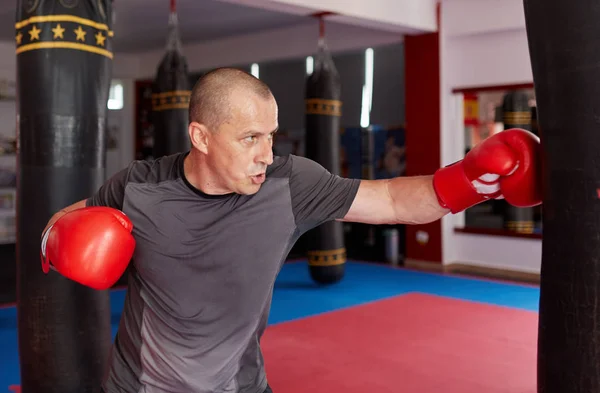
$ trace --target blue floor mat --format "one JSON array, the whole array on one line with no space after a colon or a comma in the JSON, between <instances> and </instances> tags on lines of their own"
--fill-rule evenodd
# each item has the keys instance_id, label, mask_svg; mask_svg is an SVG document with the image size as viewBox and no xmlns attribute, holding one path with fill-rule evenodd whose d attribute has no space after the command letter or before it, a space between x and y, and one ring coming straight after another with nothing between
<instances>
[{"instance_id":1,"label":"blue floor mat","mask_svg":"<svg viewBox=\"0 0 600 393\"><path fill-rule=\"evenodd\" d=\"M339 283L328 286L321 286L312 282L306 262L294 262L285 264L276 282L269 324L280 323L383 299L411 292L418 292L508 307L523 309L538 312L539 286L524 285L461 277L391 268L383 265L355 262L347 262L345 278ZM8 392L8 385L19 384L19 370L17 340L16 307L0 309L0 380L0 393ZM125 290L113 290L111 294L113 337L116 332L125 297Z\"/></svg>"}]
</instances>

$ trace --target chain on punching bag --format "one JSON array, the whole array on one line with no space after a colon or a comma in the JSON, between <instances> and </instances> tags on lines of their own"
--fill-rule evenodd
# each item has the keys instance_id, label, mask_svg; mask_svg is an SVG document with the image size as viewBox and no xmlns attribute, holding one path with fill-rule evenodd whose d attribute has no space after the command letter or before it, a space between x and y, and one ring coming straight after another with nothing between
<instances>
[{"instance_id":1,"label":"chain on punching bag","mask_svg":"<svg viewBox=\"0 0 600 393\"><path fill-rule=\"evenodd\" d=\"M154 127L153 152L155 158L189 150L191 145L188 134L188 110L191 91L187 61L183 54L181 42L179 35L175 0L171 0L171 8L169 18L169 30L166 51L159 65L153 86L152 103L152 119Z\"/></svg>"},{"instance_id":2,"label":"chain on punching bag","mask_svg":"<svg viewBox=\"0 0 600 393\"><path fill-rule=\"evenodd\" d=\"M16 17L18 178L17 189L18 336L22 392L69 393L98 392L111 346L110 306L108 292L93 290L68 280L53 272L47 275L42 272L40 258L40 236L47 222L55 212L94 193L104 181L105 151L105 131L108 95L112 70L112 1L106 0L18 0Z\"/></svg>"},{"instance_id":3,"label":"chain on punching bag","mask_svg":"<svg viewBox=\"0 0 600 393\"><path fill-rule=\"evenodd\" d=\"M314 61L313 73L307 78L305 99L306 109L305 125L306 133L306 156L319 163L333 174L340 174L340 157L339 150L340 138L339 133L341 110L342 103L340 99L341 93L340 79L323 37L323 23L321 19L321 34L319 39L318 48ZM308 258L310 273L313 280L319 283L334 283L342 279L345 271L346 253L342 223L333 220L320 225L309 232L309 243Z\"/></svg>"},{"instance_id":4,"label":"chain on punching bag","mask_svg":"<svg viewBox=\"0 0 600 393\"><path fill-rule=\"evenodd\" d=\"M528 95L524 91L516 90L511 91L504 95L502 108L503 116L504 129L519 128L532 131L531 114ZM516 207L507 203L505 207L505 228L511 231L522 233L533 233L534 229L534 209L530 207Z\"/></svg>"},{"instance_id":5,"label":"chain on punching bag","mask_svg":"<svg viewBox=\"0 0 600 393\"><path fill-rule=\"evenodd\" d=\"M537 102L537 116L543 150L544 191L543 196L543 234L539 318L538 351L538 393L600 393L600 311L597 305L600 301L600 198L600 181L598 117L600 110L600 24L600 9L596 0L524 0L527 35Z\"/></svg>"}]
</instances>

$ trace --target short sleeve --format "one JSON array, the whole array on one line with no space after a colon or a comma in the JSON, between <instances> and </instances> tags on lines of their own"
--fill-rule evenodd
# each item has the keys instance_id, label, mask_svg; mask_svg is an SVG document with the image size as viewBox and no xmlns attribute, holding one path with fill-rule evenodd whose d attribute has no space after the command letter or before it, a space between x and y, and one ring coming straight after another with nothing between
<instances>
[{"instance_id":1,"label":"short sleeve","mask_svg":"<svg viewBox=\"0 0 600 393\"><path fill-rule=\"evenodd\" d=\"M349 210L358 190L360 179L348 179L333 174L317 163L304 157L292 156L292 165L290 177L290 187L293 210L297 226L303 232L313 228L325 222L343 218Z\"/></svg>"},{"instance_id":2,"label":"short sleeve","mask_svg":"<svg viewBox=\"0 0 600 393\"><path fill-rule=\"evenodd\" d=\"M108 179L97 191L93 196L87 199L86 206L105 206L117 209L122 210L126 184L131 167L128 167L121 170Z\"/></svg>"}]
</instances>

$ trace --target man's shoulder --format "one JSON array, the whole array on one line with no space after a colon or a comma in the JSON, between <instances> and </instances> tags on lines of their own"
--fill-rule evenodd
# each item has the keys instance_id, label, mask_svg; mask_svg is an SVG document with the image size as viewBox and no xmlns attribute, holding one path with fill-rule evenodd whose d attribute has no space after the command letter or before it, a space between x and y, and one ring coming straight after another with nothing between
<instances>
[{"instance_id":1,"label":"man's shoulder","mask_svg":"<svg viewBox=\"0 0 600 393\"><path fill-rule=\"evenodd\" d=\"M291 153L290 155L280 156L274 156L272 164L268 166L267 171L267 177L276 178L289 177L291 172L292 164L292 157Z\"/></svg>"},{"instance_id":2,"label":"man's shoulder","mask_svg":"<svg viewBox=\"0 0 600 393\"><path fill-rule=\"evenodd\" d=\"M187 153L177 153L150 160L133 160L129 166L129 183L158 183L170 180L174 180L180 177L180 169L186 154Z\"/></svg>"},{"instance_id":3,"label":"man's shoulder","mask_svg":"<svg viewBox=\"0 0 600 393\"><path fill-rule=\"evenodd\" d=\"M267 170L267 175L271 177L291 177L296 174L303 172L314 170L320 171L320 170L324 169L320 164L306 157L290 154L283 156L275 156L273 162Z\"/></svg>"}]
</instances>

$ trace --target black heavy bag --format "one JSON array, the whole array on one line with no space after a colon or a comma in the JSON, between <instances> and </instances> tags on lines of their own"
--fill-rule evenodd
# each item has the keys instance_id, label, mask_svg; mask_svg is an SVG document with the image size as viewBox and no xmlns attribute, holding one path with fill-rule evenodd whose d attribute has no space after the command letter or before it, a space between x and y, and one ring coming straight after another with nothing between
<instances>
[{"instance_id":1,"label":"black heavy bag","mask_svg":"<svg viewBox=\"0 0 600 393\"><path fill-rule=\"evenodd\" d=\"M339 150L340 138L339 133L341 110L342 104L340 100L341 90L339 75L322 37L319 41L318 51L315 57L313 73L307 79L305 96L306 112L305 128L306 132L306 156L321 164L324 168L335 174L339 175L340 169L340 155ZM342 223L334 220L320 225L309 232L310 239L308 243L308 258L310 273L314 281L325 284L337 282L343 278L345 269L346 253Z\"/></svg>"},{"instance_id":2,"label":"black heavy bag","mask_svg":"<svg viewBox=\"0 0 600 393\"><path fill-rule=\"evenodd\" d=\"M502 108L504 129L519 128L532 131L531 114L531 110L529 104L529 98L525 92L521 90L513 90L504 95ZM506 203L505 208L504 227L509 230L520 233L533 233L534 229L534 209L531 207L516 207Z\"/></svg>"},{"instance_id":3,"label":"black heavy bag","mask_svg":"<svg viewBox=\"0 0 600 393\"><path fill-rule=\"evenodd\" d=\"M42 231L53 214L66 206L90 196L100 187L104 179L107 105L112 69L112 4L110 0L17 0L16 18L18 175L17 190L18 336L22 389L23 393L69 393L98 392L108 358L111 342L109 292L93 290L66 279L53 271L46 275L41 270L40 243Z\"/></svg>"},{"instance_id":4,"label":"black heavy bag","mask_svg":"<svg viewBox=\"0 0 600 393\"><path fill-rule=\"evenodd\" d=\"M540 293L538 349L538 393L600 393L600 307L600 207L600 166L598 162L600 143L598 116L600 111L600 8L596 0L524 0L526 24L537 105L537 118L542 137L544 186L543 195L543 236Z\"/></svg>"},{"instance_id":5,"label":"black heavy bag","mask_svg":"<svg viewBox=\"0 0 600 393\"><path fill-rule=\"evenodd\" d=\"M177 14L175 8L175 1L171 0L171 11L169 17L169 30L166 51L159 65L153 85L152 104L152 119L154 127L153 150L154 157L159 157L189 150L191 145L188 134L188 111L191 89L187 61L183 54L181 42L179 36Z\"/></svg>"}]
</instances>

